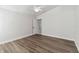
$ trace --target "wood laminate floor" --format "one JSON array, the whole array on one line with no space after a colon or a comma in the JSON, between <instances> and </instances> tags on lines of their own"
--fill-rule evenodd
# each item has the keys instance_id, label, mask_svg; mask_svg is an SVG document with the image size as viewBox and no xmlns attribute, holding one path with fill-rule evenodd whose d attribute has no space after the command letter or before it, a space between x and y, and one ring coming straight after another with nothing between
<instances>
[{"instance_id":1,"label":"wood laminate floor","mask_svg":"<svg viewBox=\"0 0 79 59\"><path fill-rule=\"evenodd\" d=\"M5 53L74 53L78 52L78 51L76 47L74 42L72 41L70 41L58 38L45 36L41 35L35 35L28 37L18 40L4 44L1 44L0 47L0 52Z\"/></svg>"}]
</instances>

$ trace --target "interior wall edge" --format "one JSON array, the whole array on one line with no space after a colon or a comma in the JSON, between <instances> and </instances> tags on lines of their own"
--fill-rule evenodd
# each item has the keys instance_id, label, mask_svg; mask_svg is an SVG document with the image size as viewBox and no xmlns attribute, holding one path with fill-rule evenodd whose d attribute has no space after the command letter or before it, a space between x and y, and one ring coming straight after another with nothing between
<instances>
[{"instance_id":1,"label":"interior wall edge","mask_svg":"<svg viewBox=\"0 0 79 59\"><path fill-rule=\"evenodd\" d=\"M79 52L79 46L75 40L75 44Z\"/></svg>"},{"instance_id":2,"label":"interior wall edge","mask_svg":"<svg viewBox=\"0 0 79 59\"><path fill-rule=\"evenodd\" d=\"M53 37L59 38L71 41L74 41L74 39L64 37L56 35L44 34L42 32L42 35Z\"/></svg>"},{"instance_id":3,"label":"interior wall edge","mask_svg":"<svg viewBox=\"0 0 79 59\"><path fill-rule=\"evenodd\" d=\"M16 40L17 40L27 37L34 35L35 34L30 34L23 36L11 39L12 40L7 40L0 42L0 44L3 44L15 41Z\"/></svg>"},{"instance_id":4,"label":"interior wall edge","mask_svg":"<svg viewBox=\"0 0 79 59\"><path fill-rule=\"evenodd\" d=\"M53 35L45 34L42 33L41 35L43 35L53 37L59 38L71 41L75 41L74 42L76 46L78 51L79 51L79 49L78 45L77 45L75 40L74 39L70 40L70 38L62 37Z\"/></svg>"}]
</instances>

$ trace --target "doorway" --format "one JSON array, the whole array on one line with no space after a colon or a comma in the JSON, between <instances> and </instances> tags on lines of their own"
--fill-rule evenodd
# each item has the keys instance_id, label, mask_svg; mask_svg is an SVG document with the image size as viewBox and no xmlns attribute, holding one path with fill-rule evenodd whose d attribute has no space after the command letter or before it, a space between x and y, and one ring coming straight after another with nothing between
<instances>
[{"instance_id":1,"label":"doorway","mask_svg":"<svg viewBox=\"0 0 79 59\"><path fill-rule=\"evenodd\" d=\"M37 23L38 29L38 34L41 34L41 19L37 19Z\"/></svg>"},{"instance_id":2,"label":"doorway","mask_svg":"<svg viewBox=\"0 0 79 59\"><path fill-rule=\"evenodd\" d=\"M41 25L42 19L35 19L34 21L33 19L33 23L32 30L33 34L41 34Z\"/></svg>"}]
</instances>

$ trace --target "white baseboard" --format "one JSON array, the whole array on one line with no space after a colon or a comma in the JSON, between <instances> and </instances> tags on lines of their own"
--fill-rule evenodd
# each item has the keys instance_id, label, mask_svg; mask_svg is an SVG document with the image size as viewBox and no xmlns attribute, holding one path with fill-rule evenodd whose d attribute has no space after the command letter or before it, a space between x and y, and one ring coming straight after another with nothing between
<instances>
[{"instance_id":1,"label":"white baseboard","mask_svg":"<svg viewBox=\"0 0 79 59\"><path fill-rule=\"evenodd\" d=\"M0 42L0 44L4 44L10 42L21 39L27 37L34 35L35 34L30 34L28 35L27 35L16 38L8 40L7 40Z\"/></svg>"},{"instance_id":2,"label":"white baseboard","mask_svg":"<svg viewBox=\"0 0 79 59\"><path fill-rule=\"evenodd\" d=\"M73 39L70 40L70 38L67 38L58 36L46 34L40 34L42 35L49 36L53 37L60 38L72 41L74 41L76 46L79 52L79 46L78 46L76 41Z\"/></svg>"},{"instance_id":3,"label":"white baseboard","mask_svg":"<svg viewBox=\"0 0 79 59\"><path fill-rule=\"evenodd\" d=\"M42 32L42 35L54 37L64 39L72 41L74 41L74 39L63 37L58 36L54 35L44 34Z\"/></svg>"},{"instance_id":4,"label":"white baseboard","mask_svg":"<svg viewBox=\"0 0 79 59\"><path fill-rule=\"evenodd\" d=\"M79 53L79 46L77 42L75 41L76 46L78 50Z\"/></svg>"},{"instance_id":5,"label":"white baseboard","mask_svg":"<svg viewBox=\"0 0 79 59\"><path fill-rule=\"evenodd\" d=\"M15 38L11 40L7 40L0 42L0 44L4 44L10 42L21 39L27 37L34 35L35 34L31 34L23 36L16 38ZM62 37L53 35L45 34L40 34L42 35L54 37L59 38L65 39L69 40L69 38ZM78 49L79 52L79 49L77 45L76 45ZM70 41L74 41L73 39ZM75 43L76 43L77 42L75 42Z\"/></svg>"},{"instance_id":6,"label":"white baseboard","mask_svg":"<svg viewBox=\"0 0 79 59\"><path fill-rule=\"evenodd\" d=\"M73 39L68 38L64 37L62 37L54 35L44 34L42 33L41 35L49 36L59 38L68 40L73 41L74 41L76 46L79 52L79 46L75 40Z\"/></svg>"}]
</instances>

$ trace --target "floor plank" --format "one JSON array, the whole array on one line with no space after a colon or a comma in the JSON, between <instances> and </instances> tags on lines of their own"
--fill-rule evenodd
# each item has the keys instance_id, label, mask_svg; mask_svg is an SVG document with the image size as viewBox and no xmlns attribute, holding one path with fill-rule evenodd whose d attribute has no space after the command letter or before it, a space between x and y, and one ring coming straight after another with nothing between
<instances>
[{"instance_id":1,"label":"floor plank","mask_svg":"<svg viewBox=\"0 0 79 59\"><path fill-rule=\"evenodd\" d=\"M52 37L41 35L39 35L35 34L37 35L32 35L32 36L21 39L11 42L5 44L1 44L0 47L0 52L3 53L77 53L78 51L74 42L75 41L71 41L67 40L54 37Z\"/></svg>"}]
</instances>

